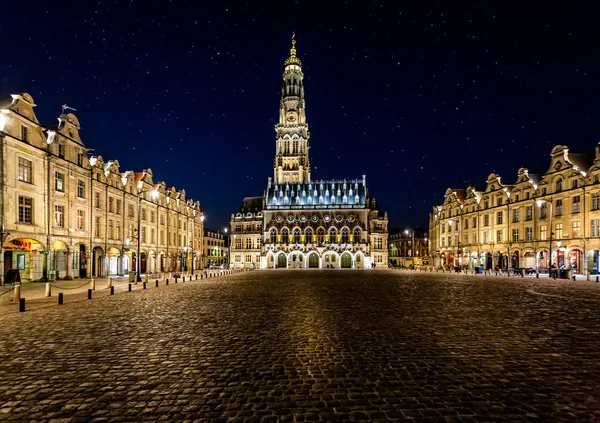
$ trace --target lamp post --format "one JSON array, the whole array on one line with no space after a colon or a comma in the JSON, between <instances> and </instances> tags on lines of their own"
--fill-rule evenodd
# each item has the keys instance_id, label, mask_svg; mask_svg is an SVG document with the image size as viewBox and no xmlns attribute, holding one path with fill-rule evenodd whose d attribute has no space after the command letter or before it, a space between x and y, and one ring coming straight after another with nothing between
<instances>
[{"instance_id":1,"label":"lamp post","mask_svg":"<svg viewBox=\"0 0 600 423\"><path fill-rule=\"evenodd\" d=\"M141 273L140 269L141 265L140 260L141 238L140 230L141 224L141 194L147 192L151 192L152 199L156 200L158 197L158 193L157 189L142 190L141 186L138 186L137 193L138 206L137 225L137 239L136 262L136 279L135 283L141 280ZM143 183L140 179L140 185Z\"/></svg>"},{"instance_id":2,"label":"lamp post","mask_svg":"<svg viewBox=\"0 0 600 423\"><path fill-rule=\"evenodd\" d=\"M5 231L3 227L0 231L0 282L0 286L3 286L4 284L4 244L10 234L10 233L6 231Z\"/></svg>"},{"instance_id":3,"label":"lamp post","mask_svg":"<svg viewBox=\"0 0 600 423\"><path fill-rule=\"evenodd\" d=\"M539 208L541 209L542 204L546 203L550 206L549 213L550 213L549 220L549 229L548 227L549 235L549 244L548 261L549 277L551 277L551 269L552 267L551 263L552 257L552 238L553 234L552 227L552 219L553 215L552 208L552 201L538 199L536 202ZM538 265L538 274L539 272L539 263Z\"/></svg>"},{"instance_id":4,"label":"lamp post","mask_svg":"<svg viewBox=\"0 0 600 423\"><path fill-rule=\"evenodd\" d=\"M224 231L225 237L227 241L226 240L226 244L224 241L224 247L223 252L224 258L223 265L225 265L225 250L226 252L225 246L229 247L227 249L230 253L230 246L229 237L227 236L228 230L227 226L226 228L225 226ZM228 262L227 264L229 264Z\"/></svg>"},{"instance_id":5,"label":"lamp post","mask_svg":"<svg viewBox=\"0 0 600 423\"><path fill-rule=\"evenodd\" d=\"M189 251L191 254L191 274L193 277L194 265L194 256L193 243L191 239L189 242Z\"/></svg>"},{"instance_id":6,"label":"lamp post","mask_svg":"<svg viewBox=\"0 0 600 423\"><path fill-rule=\"evenodd\" d=\"M204 268L204 242L203 244L204 238L204 227L203 223L205 219L205 218L202 212L200 216L201 226L201 238L200 242L201 246L200 261L200 267L202 271Z\"/></svg>"}]
</instances>

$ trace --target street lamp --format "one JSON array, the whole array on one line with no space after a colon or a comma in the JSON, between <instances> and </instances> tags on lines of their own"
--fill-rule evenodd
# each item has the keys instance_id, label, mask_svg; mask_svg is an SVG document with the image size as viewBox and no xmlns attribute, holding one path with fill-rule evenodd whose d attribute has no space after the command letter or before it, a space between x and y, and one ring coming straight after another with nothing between
<instances>
[{"instance_id":1,"label":"street lamp","mask_svg":"<svg viewBox=\"0 0 600 423\"><path fill-rule=\"evenodd\" d=\"M201 247L200 258L200 265L202 271L204 268L204 242L203 244L204 238L204 227L203 223L205 219L205 218L202 212L200 216L202 230L201 228L201 238L200 243Z\"/></svg>"},{"instance_id":2,"label":"street lamp","mask_svg":"<svg viewBox=\"0 0 600 423\"><path fill-rule=\"evenodd\" d=\"M230 244L229 239L227 235L228 231L228 228L226 227L225 226L224 231L225 237L227 241L227 246L230 254ZM224 259L223 262L224 266L225 264L225 253L226 249L224 247L223 252ZM228 262L227 264L229 264Z\"/></svg>"},{"instance_id":3,"label":"street lamp","mask_svg":"<svg viewBox=\"0 0 600 423\"><path fill-rule=\"evenodd\" d=\"M141 194L147 192L151 192L151 196L153 200L157 199L159 194L157 189L152 189L142 190L141 186L138 186L137 192L138 194L137 198L138 202L137 228L137 240L136 263L136 283L141 280L141 274L140 269L141 265L140 260L141 238L140 234L141 218ZM144 182L140 181L140 185Z\"/></svg>"},{"instance_id":4,"label":"street lamp","mask_svg":"<svg viewBox=\"0 0 600 423\"><path fill-rule=\"evenodd\" d=\"M4 286L4 267L5 269L4 260L4 244L10 234L10 233L6 231L5 231L3 227L1 231L0 229L0 264L1 262L0 271L0 285ZM0 115L1 118L4 115Z\"/></svg>"},{"instance_id":5,"label":"street lamp","mask_svg":"<svg viewBox=\"0 0 600 423\"><path fill-rule=\"evenodd\" d=\"M550 215L549 220L549 246L548 261L549 277L552 277L551 273L552 247L552 238L553 234L552 229L552 218L553 216L552 203L551 199L550 201L538 199L536 202L540 209L544 203L549 205L550 207L549 211ZM538 274L539 272L539 261L538 263Z\"/></svg>"}]
</instances>

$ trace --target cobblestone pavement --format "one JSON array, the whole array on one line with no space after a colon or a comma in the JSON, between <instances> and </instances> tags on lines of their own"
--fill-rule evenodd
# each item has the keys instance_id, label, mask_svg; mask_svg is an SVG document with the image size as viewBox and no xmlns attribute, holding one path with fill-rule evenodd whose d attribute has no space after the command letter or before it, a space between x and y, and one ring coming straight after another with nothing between
<instances>
[{"instance_id":1,"label":"cobblestone pavement","mask_svg":"<svg viewBox=\"0 0 600 423\"><path fill-rule=\"evenodd\" d=\"M0 420L41 421L148 421L178 420L254 422L259 421L442 421L449 422L510 421L600 421L600 283L382 271L289 271L251 272L82 301L0 316Z\"/></svg>"}]
</instances>

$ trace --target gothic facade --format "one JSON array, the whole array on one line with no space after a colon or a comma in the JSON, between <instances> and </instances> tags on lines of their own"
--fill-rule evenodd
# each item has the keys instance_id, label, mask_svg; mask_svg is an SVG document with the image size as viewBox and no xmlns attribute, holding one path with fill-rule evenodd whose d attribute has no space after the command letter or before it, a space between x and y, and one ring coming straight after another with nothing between
<instances>
[{"instance_id":1,"label":"gothic facade","mask_svg":"<svg viewBox=\"0 0 600 423\"><path fill-rule=\"evenodd\" d=\"M231 216L231 265L235 267L247 267L268 269L283 268L347 268L358 269L387 267L388 261L387 233L388 229L387 213L379 211L375 198L368 192L365 175L356 179L312 180L309 153L309 133L306 112L302 65L296 54L295 41L293 39L290 56L285 62L278 123L275 127L276 135L273 177L268 178L267 188L263 196L245 198L239 210Z\"/></svg>"}]
</instances>

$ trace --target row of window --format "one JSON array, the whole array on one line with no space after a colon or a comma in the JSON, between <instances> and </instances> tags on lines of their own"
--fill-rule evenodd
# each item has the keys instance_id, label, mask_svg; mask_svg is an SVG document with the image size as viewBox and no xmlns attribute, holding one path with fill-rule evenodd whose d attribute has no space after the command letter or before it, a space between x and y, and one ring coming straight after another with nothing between
<instances>
[{"instance_id":1,"label":"row of window","mask_svg":"<svg viewBox=\"0 0 600 423\"><path fill-rule=\"evenodd\" d=\"M557 240L565 238L577 238L581 237L581 226L580 221L574 221L571 225L571 231L570 235L563 232L563 223L556 223L552 235L552 239ZM523 241L528 242L533 242L533 227L526 227L524 239L521 236L519 228L513 228L512 233L511 242L519 242ZM590 223L591 231L591 237L596 238L600 238L600 219L591 219ZM547 225L540 225L539 241L544 241L548 239ZM452 236L441 237L441 247L452 247ZM504 230L497 230L495 242L504 242ZM490 230L483 232L483 243L487 244L491 241ZM469 245L469 234L464 234L464 244ZM472 234L472 244L477 244L477 234ZM458 236L454 235L454 245L458 246Z\"/></svg>"},{"instance_id":2,"label":"row of window","mask_svg":"<svg viewBox=\"0 0 600 423\"><path fill-rule=\"evenodd\" d=\"M572 199L572 204L571 211L573 214L581 212L581 196L574 196ZM600 193L594 193L591 200L590 209L592 211L600 210ZM560 216L563 214L563 200L559 199L554 201L554 216ZM521 217L521 208L516 208L512 210L512 222L515 223L519 222ZM524 220L533 220L533 206L529 206L525 207L525 213ZM540 207L540 219L546 218L547 214L547 203L542 203ZM503 224L504 218L503 210L496 213L496 218L497 224ZM483 222L483 226L489 226L490 214L486 214L482 216ZM469 229L469 218L465 218L463 222L463 229ZM471 218L473 228L477 228L477 217ZM447 222L448 232L452 232L452 226L453 222ZM446 229L444 224L442 224L442 232L445 232ZM458 230L457 223L456 221L455 229Z\"/></svg>"},{"instance_id":3,"label":"row of window","mask_svg":"<svg viewBox=\"0 0 600 423\"><path fill-rule=\"evenodd\" d=\"M237 263L241 263L242 261L242 255L237 254L237 255L234 256L234 262ZM252 255L249 255L249 254L245 256L245 262L248 263L252 262ZM258 263L260 262L260 256L256 255L255 258L255 262Z\"/></svg>"},{"instance_id":4,"label":"row of window","mask_svg":"<svg viewBox=\"0 0 600 423\"><path fill-rule=\"evenodd\" d=\"M262 226L261 222L256 224L256 229L254 229L254 225L252 224L246 224L245 227L245 231L248 232L258 231L258 232L262 231ZM241 224L236 224L235 227L235 231L239 233L240 232L242 232L244 226Z\"/></svg>"}]
</instances>

